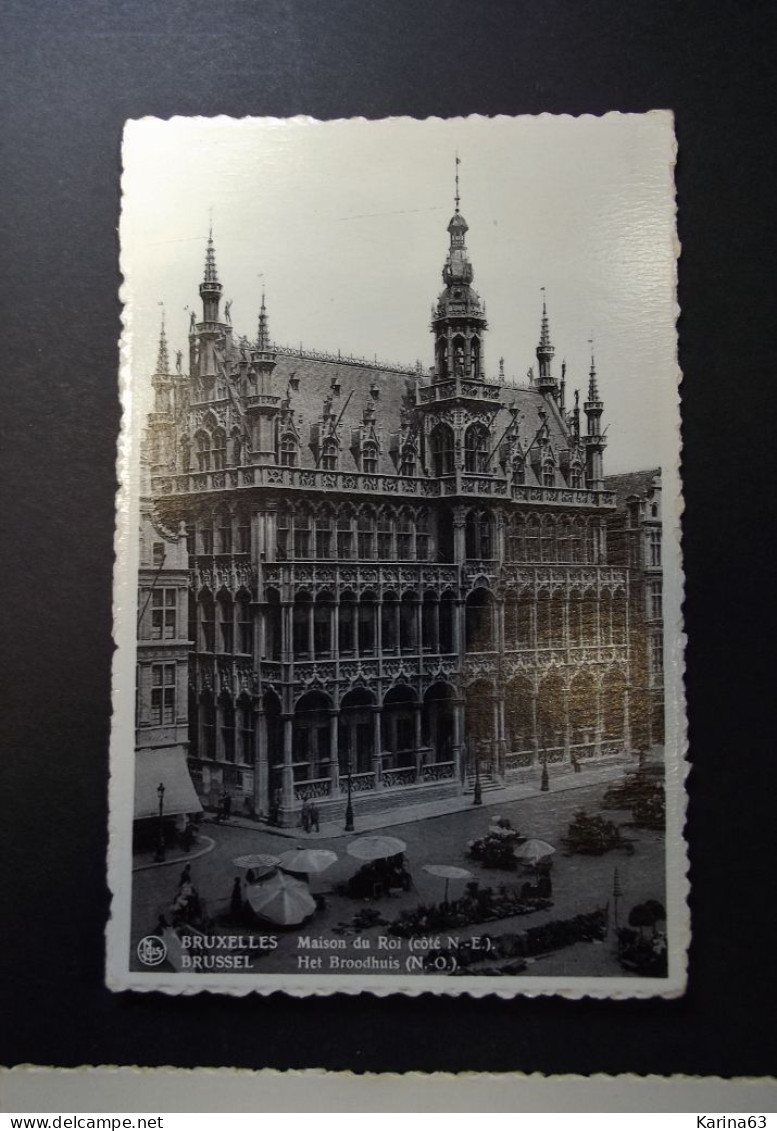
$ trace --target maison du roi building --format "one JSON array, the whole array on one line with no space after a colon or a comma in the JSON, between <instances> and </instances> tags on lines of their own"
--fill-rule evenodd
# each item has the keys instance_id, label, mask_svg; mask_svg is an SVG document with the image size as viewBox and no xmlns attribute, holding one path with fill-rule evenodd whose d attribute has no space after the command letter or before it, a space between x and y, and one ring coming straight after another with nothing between
<instances>
[{"instance_id":1,"label":"maison du roi building","mask_svg":"<svg viewBox=\"0 0 777 1131\"><path fill-rule=\"evenodd\" d=\"M465 244L467 225L457 206L450 224L442 291L432 310L434 365L426 371L272 345L263 297L255 340L236 336L218 277L213 239L207 244L200 322L192 313L187 374L181 353L171 365L163 326L153 383L154 403L144 436L137 688L137 818L156 813L158 782L166 783L165 812L172 815L214 804L226 791L244 812L292 825L304 801L314 799L324 819L341 819L349 783L357 812L434 800L490 785L539 777L541 764L554 776L591 762L627 758L663 741L660 470L606 478L603 469L602 401L592 360L585 399L567 396L564 366L557 380L548 317L543 302L536 367L522 387L486 375L484 345L487 323Z\"/></svg>"}]
</instances>

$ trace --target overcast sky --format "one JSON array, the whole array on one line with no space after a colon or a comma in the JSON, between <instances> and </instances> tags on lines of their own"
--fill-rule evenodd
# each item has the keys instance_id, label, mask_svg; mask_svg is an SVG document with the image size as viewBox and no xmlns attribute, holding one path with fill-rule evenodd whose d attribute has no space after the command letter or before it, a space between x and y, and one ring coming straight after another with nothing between
<instances>
[{"instance_id":1,"label":"overcast sky","mask_svg":"<svg viewBox=\"0 0 777 1131\"><path fill-rule=\"evenodd\" d=\"M478 291L487 304L486 370L494 378L504 356L506 377L524 382L538 341L543 285L546 290L557 377L566 358L568 389L585 391L593 336L609 446L605 455L605 473L678 462L675 332L673 137L669 114L611 115L600 118L539 117L317 122L308 120L148 119L127 125L121 239L132 380L138 407L144 405L156 354L163 301L170 349L188 351L189 306L202 316L199 294L211 208L218 269L236 332L254 338L262 288L266 288L271 335L276 342L405 363L431 365L430 307L442 288L441 272L448 245L447 225L453 210L455 152L460 153L461 210L470 227L467 242Z\"/></svg>"}]
</instances>

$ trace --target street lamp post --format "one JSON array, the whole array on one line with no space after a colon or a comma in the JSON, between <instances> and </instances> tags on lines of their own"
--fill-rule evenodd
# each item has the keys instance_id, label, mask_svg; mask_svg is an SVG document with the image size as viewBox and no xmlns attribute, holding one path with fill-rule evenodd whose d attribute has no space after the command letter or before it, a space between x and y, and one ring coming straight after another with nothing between
<instances>
[{"instance_id":1,"label":"street lamp post","mask_svg":"<svg viewBox=\"0 0 777 1131\"><path fill-rule=\"evenodd\" d=\"M540 788L541 793L549 791L548 759L547 756L547 748L543 747L541 783Z\"/></svg>"},{"instance_id":2,"label":"street lamp post","mask_svg":"<svg viewBox=\"0 0 777 1131\"><path fill-rule=\"evenodd\" d=\"M158 808L159 819L157 849L155 859L158 862L163 862L165 858L164 821L164 803L165 787L163 783L160 783L157 789L157 793L159 800L159 810Z\"/></svg>"},{"instance_id":3,"label":"street lamp post","mask_svg":"<svg viewBox=\"0 0 777 1131\"><path fill-rule=\"evenodd\" d=\"M349 751L347 775L347 803L345 813L345 832L354 832L354 816L352 802L352 758Z\"/></svg>"},{"instance_id":4,"label":"street lamp post","mask_svg":"<svg viewBox=\"0 0 777 1131\"><path fill-rule=\"evenodd\" d=\"M478 743L475 740L475 781L473 797L473 805L478 806L482 805L482 787L480 777L480 752Z\"/></svg>"}]
</instances>

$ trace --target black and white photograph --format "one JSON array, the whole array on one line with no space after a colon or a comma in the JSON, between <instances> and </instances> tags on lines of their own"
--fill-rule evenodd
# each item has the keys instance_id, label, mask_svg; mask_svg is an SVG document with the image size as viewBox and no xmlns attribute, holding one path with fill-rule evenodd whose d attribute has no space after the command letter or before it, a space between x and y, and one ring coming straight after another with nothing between
<instances>
[{"instance_id":1,"label":"black and white photograph","mask_svg":"<svg viewBox=\"0 0 777 1131\"><path fill-rule=\"evenodd\" d=\"M605 997L678 996L684 989L689 932L686 873L680 454L673 123L670 112L569 117L350 120L187 118L129 121L124 132L121 226L123 427L119 457L109 875L114 904L107 932L109 988L175 992L534 994Z\"/></svg>"}]
</instances>

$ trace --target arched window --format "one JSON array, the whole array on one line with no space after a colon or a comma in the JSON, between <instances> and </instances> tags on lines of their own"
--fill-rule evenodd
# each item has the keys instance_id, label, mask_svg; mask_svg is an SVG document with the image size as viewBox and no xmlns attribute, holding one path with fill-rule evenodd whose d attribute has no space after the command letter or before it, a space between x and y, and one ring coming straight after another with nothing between
<instances>
[{"instance_id":1,"label":"arched window","mask_svg":"<svg viewBox=\"0 0 777 1131\"><path fill-rule=\"evenodd\" d=\"M575 461L570 467L569 480L569 486L573 489L581 489L583 485L582 478L582 469L579 462Z\"/></svg>"},{"instance_id":2,"label":"arched window","mask_svg":"<svg viewBox=\"0 0 777 1131\"><path fill-rule=\"evenodd\" d=\"M306 592L300 592L295 595L294 600L292 622L292 640L294 659L312 659L311 650L313 643L313 607L311 595Z\"/></svg>"},{"instance_id":3,"label":"arched window","mask_svg":"<svg viewBox=\"0 0 777 1131\"><path fill-rule=\"evenodd\" d=\"M281 466L290 467L296 467L298 460L298 447L296 438L293 433L287 432L281 436L280 445L280 460Z\"/></svg>"},{"instance_id":4,"label":"arched window","mask_svg":"<svg viewBox=\"0 0 777 1131\"><path fill-rule=\"evenodd\" d=\"M416 616L416 610L417 602L414 594L408 592L403 594L400 603L400 650L405 653L415 653L417 649Z\"/></svg>"},{"instance_id":5,"label":"arched window","mask_svg":"<svg viewBox=\"0 0 777 1131\"><path fill-rule=\"evenodd\" d=\"M473 473L487 473L489 465L489 449L490 443L488 430L483 423L474 423L467 428L465 435L465 471Z\"/></svg>"},{"instance_id":6,"label":"arched window","mask_svg":"<svg viewBox=\"0 0 777 1131\"><path fill-rule=\"evenodd\" d=\"M238 702L238 723L239 759L243 764L252 765L255 757L255 741L254 714L250 699L247 695L242 694Z\"/></svg>"},{"instance_id":7,"label":"arched window","mask_svg":"<svg viewBox=\"0 0 777 1131\"><path fill-rule=\"evenodd\" d=\"M373 560L375 555L375 521L373 512L370 510L361 512L357 521L358 554L359 560Z\"/></svg>"},{"instance_id":8,"label":"arched window","mask_svg":"<svg viewBox=\"0 0 777 1131\"><path fill-rule=\"evenodd\" d=\"M236 601L237 621L238 632L237 649L242 655L249 655L253 653L253 622L249 594L244 590L238 593Z\"/></svg>"},{"instance_id":9,"label":"arched window","mask_svg":"<svg viewBox=\"0 0 777 1131\"><path fill-rule=\"evenodd\" d=\"M417 512L415 522L416 546L415 556L417 560L424 561L429 560L430 553L429 513L424 507Z\"/></svg>"},{"instance_id":10,"label":"arched window","mask_svg":"<svg viewBox=\"0 0 777 1131\"><path fill-rule=\"evenodd\" d=\"M525 463L523 456L516 456L513 460L512 468L513 474L513 481L515 485L522 486L526 484Z\"/></svg>"},{"instance_id":11,"label":"arched window","mask_svg":"<svg viewBox=\"0 0 777 1131\"><path fill-rule=\"evenodd\" d=\"M213 695L209 692L203 692L199 706L200 728L200 747L201 757L213 760L216 756L216 710Z\"/></svg>"},{"instance_id":12,"label":"arched window","mask_svg":"<svg viewBox=\"0 0 777 1131\"><path fill-rule=\"evenodd\" d=\"M226 462L227 439L225 431L218 427L213 434L212 462L213 470L223 470L225 466Z\"/></svg>"},{"instance_id":13,"label":"arched window","mask_svg":"<svg viewBox=\"0 0 777 1131\"><path fill-rule=\"evenodd\" d=\"M276 535L276 554L279 561L288 560L290 548L290 516L288 510L283 506L278 512L277 518Z\"/></svg>"},{"instance_id":14,"label":"arched window","mask_svg":"<svg viewBox=\"0 0 777 1131\"><path fill-rule=\"evenodd\" d=\"M373 695L364 689L358 688L344 695L341 705L338 730L338 743L340 772L343 776L348 773L367 773L371 771L374 748Z\"/></svg>"},{"instance_id":15,"label":"arched window","mask_svg":"<svg viewBox=\"0 0 777 1131\"><path fill-rule=\"evenodd\" d=\"M316 659L330 658L332 650L332 623L333 601L332 596L326 592L322 592L317 595L314 606L314 650Z\"/></svg>"},{"instance_id":16,"label":"arched window","mask_svg":"<svg viewBox=\"0 0 777 1131\"><path fill-rule=\"evenodd\" d=\"M541 529L541 550L543 562L551 562L556 560L555 518L547 514L543 519Z\"/></svg>"},{"instance_id":17,"label":"arched window","mask_svg":"<svg viewBox=\"0 0 777 1131\"><path fill-rule=\"evenodd\" d=\"M382 748L384 753L391 756L388 763L397 766L413 765L415 745L415 718L419 707L414 693L411 688L404 686L390 688L384 699L382 714Z\"/></svg>"},{"instance_id":18,"label":"arched window","mask_svg":"<svg viewBox=\"0 0 777 1131\"><path fill-rule=\"evenodd\" d=\"M302 506L295 511L294 518L294 556L295 560L310 558L312 553L311 522L311 516L306 507Z\"/></svg>"},{"instance_id":19,"label":"arched window","mask_svg":"<svg viewBox=\"0 0 777 1131\"><path fill-rule=\"evenodd\" d=\"M542 464L542 470L541 474L543 487L555 487L555 467L551 459L545 459Z\"/></svg>"},{"instance_id":20,"label":"arched window","mask_svg":"<svg viewBox=\"0 0 777 1131\"><path fill-rule=\"evenodd\" d=\"M354 654L356 646L356 596L351 592L346 592L341 595L339 610L338 635L338 648L341 656Z\"/></svg>"},{"instance_id":21,"label":"arched window","mask_svg":"<svg viewBox=\"0 0 777 1131\"><path fill-rule=\"evenodd\" d=\"M378 451L377 447L374 443L370 442L363 445L362 454L362 471L366 474L376 474L378 469Z\"/></svg>"},{"instance_id":22,"label":"arched window","mask_svg":"<svg viewBox=\"0 0 777 1131\"><path fill-rule=\"evenodd\" d=\"M199 647L201 651L214 652L215 631L214 620L214 602L210 591L204 590L200 595L198 603L199 607Z\"/></svg>"},{"instance_id":23,"label":"arched window","mask_svg":"<svg viewBox=\"0 0 777 1131\"><path fill-rule=\"evenodd\" d=\"M223 653L231 654L234 650L234 616L233 603L230 595L226 590L222 590L218 595L217 605L218 609L219 631L219 650Z\"/></svg>"},{"instance_id":24,"label":"arched window","mask_svg":"<svg viewBox=\"0 0 777 1131\"><path fill-rule=\"evenodd\" d=\"M514 562L520 562L525 560L526 549L525 548L524 525L523 519L518 515L512 515L509 520L507 531L507 552L508 560Z\"/></svg>"},{"instance_id":25,"label":"arched window","mask_svg":"<svg viewBox=\"0 0 777 1131\"><path fill-rule=\"evenodd\" d=\"M526 523L526 537L525 541L526 551L526 561L530 563L535 563L540 561L539 523L536 516L530 515Z\"/></svg>"},{"instance_id":26,"label":"arched window","mask_svg":"<svg viewBox=\"0 0 777 1131\"><path fill-rule=\"evenodd\" d=\"M353 556L353 542L352 513L350 507L344 507L338 512L337 523L337 557L341 560L350 560Z\"/></svg>"},{"instance_id":27,"label":"arched window","mask_svg":"<svg viewBox=\"0 0 777 1131\"><path fill-rule=\"evenodd\" d=\"M242 440L238 428L233 428L231 435L231 462L233 466L240 466L242 455Z\"/></svg>"},{"instance_id":28,"label":"arched window","mask_svg":"<svg viewBox=\"0 0 777 1131\"><path fill-rule=\"evenodd\" d=\"M372 656L375 652L376 631L375 627L377 604L375 593L367 591L362 594L359 602L358 613L358 648L360 656Z\"/></svg>"},{"instance_id":29,"label":"arched window","mask_svg":"<svg viewBox=\"0 0 777 1131\"><path fill-rule=\"evenodd\" d=\"M413 557L413 533L414 525L411 517L407 511L402 511L397 521L396 554L398 560L411 560Z\"/></svg>"},{"instance_id":30,"label":"arched window","mask_svg":"<svg viewBox=\"0 0 777 1131\"><path fill-rule=\"evenodd\" d=\"M436 355L437 353L437 376L438 380L443 380L447 378L448 374L448 348L446 336L440 336L437 340Z\"/></svg>"},{"instance_id":31,"label":"arched window","mask_svg":"<svg viewBox=\"0 0 777 1131\"><path fill-rule=\"evenodd\" d=\"M210 436L203 431L196 433L194 440L197 459L198 469L202 473L211 469L211 447Z\"/></svg>"},{"instance_id":32,"label":"arched window","mask_svg":"<svg viewBox=\"0 0 777 1131\"><path fill-rule=\"evenodd\" d=\"M468 595L466 602L466 652L480 652L492 650L495 646L495 637L493 621L493 598L491 593L483 588L478 588Z\"/></svg>"},{"instance_id":33,"label":"arched window","mask_svg":"<svg viewBox=\"0 0 777 1131\"><path fill-rule=\"evenodd\" d=\"M454 372L454 376L459 377L464 377L465 345L465 339L458 334L453 340L452 344L453 348Z\"/></svg>"},{"instance_id":34,"label":"arched window","mask_svg":"<svg viewBox=\"0 0 777 1131\"><path fill-rule=\"evenodd\" d=\"M438 424L433 430L430 437L430 444L432 457L433 475L438 476L445 476L454 474L454 436L452 428L445 424Z\"/></svg>"},{"instance_id":35,"label":"arched window","mask_svg":"<svg viewBox=\"0 0 777 1131\"><path fill-rule=\"evenodd\" d=\"M487 511L470 511L467 516L465 530L466 556L470 559L490 559L492 555L493 540L491 518Z\"/></svg>"},{"instance_id":36,"label":"arched window","mask_svg":"<svg viewBox=\"0 0 777 1131\"><path fill-rule=\"evenodd\" d=\"M235 710L231 697L225 692L219 698L219 707L221 742L221 750L224 760L231 762L235 762Z\"/></svg>"},{"instance_id":37,"label":"arched window","mask_svg":"<svg viewBox=\"0 0 777 1131\"><path fill-rule=\"evenodd\" d=\"M471 367L471 376L476 379L480 379L481 359L481 354L480 339L476 336L471 339L470 347Z\"/></svg>"},{"instance_id":38,"label":"arched window","mask_svg":"<svg viewBox=\"0 0 777 1131\"><path fill-rule=\"evenodd\" d=\"M227 510L219 510L216 521L216 552L220 554L231 554L232 550L232 522L230 514Z\"/></svg>"},{"instance_id":39,"label":"arched window","mask_svg":"<svg viewBox=\"0 0 777 1131\"><path fill-rule=\"evenodd\" d=\"M396 594L392 592L386 592L383 596L381 611L381 635L382 649L384 653L396 653L398 642L399 602Z\"/></svg>"},{"instance_id":40,"label":"arched window","mask_svg":"<svg viewBox=\"0 0 777 1131\"><path fill-rule=\"evenodd\" d=\"M316 521L315 533L316 539L316 558L326 560L330 558L332 553L332 532L333 522L331 514L327 512L323 512L317 516Z\"/></svg>"},{"instance_id":41,"label":"arched window","mask_svg":"<svg viewBox=\"0 0 777 1131\"><path fill-rule=\"evenodd\" d=\"M326 438L323 443L321 462L321 467L325 470L336 470L338 463L338 446L335 438Z\"/></svg>"},{"instance_id":42,"label":"arched window","mask_svg":"<svg viewBox=\"0 0 777 1131\"><path fill-rule=\"evenodd\" d=\"M377 531L378 559L382 561L390 560L393 556L393 534L391 514L387 509L382 509L378 516Z\"/></svg>"},{"instance_id":43,"label":"arched window","mask_svg":"<svg viewBox=\"0 0 777 1131\"><path fill-rule=\"evenodd\" d=\"M312 691L302 696L294 708L292 731L292 741L293 759L302 780L309 780L323 777L328 771L331 753L329 714L332 704L328 696L320 692Z\"/></svg>"},{"instance_id":44,"label":"arched window","mask_svg":"<svg viewBox=\"0 0 777 1131\"><path fill-rule=\"evenodd\" d=\"M415 476L416 472L416 453L414 448L411 443L407 443L402 447L400 466L400 476L409 477Z\"/></svg>"},{"instance_id":45,"label":"arched window","mask_svg":"<svg viewBox=\"0 0 777 1131\"><path fill-rule=\"evenodd\" d=\"M559 521L557 528L557 560L562 563L566 563L570 561L570 540L569 521L563 516Z\"/></svg>"}]
</instances>

